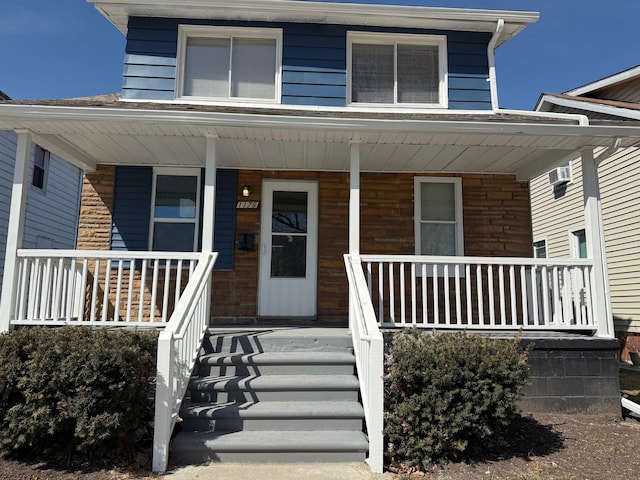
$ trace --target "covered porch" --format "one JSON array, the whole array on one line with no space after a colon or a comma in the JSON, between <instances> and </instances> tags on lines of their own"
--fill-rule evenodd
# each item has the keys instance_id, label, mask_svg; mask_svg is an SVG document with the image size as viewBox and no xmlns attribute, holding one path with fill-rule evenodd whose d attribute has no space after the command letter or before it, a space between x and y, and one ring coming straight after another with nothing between
<instances>
[{"instance_id":1,"label":"covered porch","mask_svg":"<svg viewBox=\"0 0 640 480\"><path fill-rule=\"evenodd\" d=\"M312 114L299 110L175 106L89 100L56 104L7 104L0 107L0 128L13 128L19 135L0 313L0 330L29 325L89 325L162 328L159 347L157 400L154 470L166 468L168 441L204 332L226 306L216 291L243 290L253 299L253 317L261 321L259 272L267 271L259 257L273 250L272 231L260 229L271 217L271 211L253 212L247 224L255 226L258 240L242 267L213 272L219 254L213 249L217 177L220 169L238 170L237 185L243 185L243 175L258 179L259 201L264 208L267 181L295 180L320 185L316 206L307 203L309 219L314 208L321 218L308 224L307 254L316 247L316 257L306 257L305 278L313 279L314 311L302 316L319 319L319 307L347 318L353 339L370 444L371 467L382 469L382 328L412 326L431 329L569 331L610 338L614 335L608 300L595 151L639 142L640 129L587 126L574 116L498 112L461 114L371 113L339 109ZM202 219L198 253L109 250L109 238L95 237L105 247L91 250L21 250L30 145L33 141L83 168L88 175L106 165L202 169ZM493 207L487 196L499 201L498 217L504 217L514 204L513 190L527 190L526 181L578 155L582 156L587 259L531 259L531 237L514 227L529 219L528 205L522 209L522 191L508 227L491 232L489 220L458 240L462 246L455 256L421 255L415 247L414 177L457 178L465 191L486 192L483 198L463 197L469 219ZM383 224L400 235L380 234L373 226ZM338 219L334 230L324 229L329 218ZM498 247L481 238L502 238ZM224 279L224 287L216 288L216 278ZM282 298L295 297L285 288ZM322 242L326 231L332 240Z\"/></svg>"}]
</instances>

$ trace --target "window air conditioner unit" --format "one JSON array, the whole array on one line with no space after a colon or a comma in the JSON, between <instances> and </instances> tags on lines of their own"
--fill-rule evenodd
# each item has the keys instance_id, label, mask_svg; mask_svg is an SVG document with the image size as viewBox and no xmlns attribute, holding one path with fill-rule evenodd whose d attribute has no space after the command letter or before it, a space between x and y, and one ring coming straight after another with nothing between
<instances>
[{"instance_id":1,"label":"window air conditioner unit","mask_svg":"<svg viewBox=\"0 0 640 480\"><path fill-rule=\"evenodd\" d=\"M554 186L572 181L571 180L571 170L570 166L559 167L554 169L549 172L549 183Z\"/></svg>"}]
</instances>

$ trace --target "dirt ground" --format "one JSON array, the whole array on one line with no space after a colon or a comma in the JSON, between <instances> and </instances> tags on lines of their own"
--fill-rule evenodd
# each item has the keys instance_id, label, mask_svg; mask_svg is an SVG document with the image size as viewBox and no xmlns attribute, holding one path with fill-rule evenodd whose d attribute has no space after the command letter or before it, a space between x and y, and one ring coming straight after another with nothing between
<instances>
[{"instance_id":1,"label":"dirt ground","mask_svg":"<svg viewBox=\"0 0 640 480\"><path fill-rule=\"evenodd\" d=\"M422 478L426 480L460 480L465 479L507 480L609 480L638 478L640 471L640 417L630 417L615 422L601 417L577 415L544 414L533 417L519 416L497 449L485 458L479 459L473 464L457 463L435 468L429 472L417 472L411 475L401 473L398 478ZM66 468L40 463L19 462L5 457L0 459L0 479L7 480L125 480L159 478L148 476L148 465L125 469L120 468L90 469L79 467Z\"/></svg>"}]
</instances>

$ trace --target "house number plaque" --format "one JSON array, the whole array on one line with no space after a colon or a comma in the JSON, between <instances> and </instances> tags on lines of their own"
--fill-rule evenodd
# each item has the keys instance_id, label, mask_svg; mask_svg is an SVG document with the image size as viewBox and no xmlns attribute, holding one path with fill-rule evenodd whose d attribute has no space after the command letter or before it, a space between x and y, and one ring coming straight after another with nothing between
<instances>
[{"instance_id":1,"label":"house number plaque","mask_svg":"<svg viewBox=\"0 0 640 480\"><path fill-rule=\"evenodd\" d=\"M238 201L236 207L238 209L257 209L259 205L259 201Z\"/></svg>"}]
</instances>

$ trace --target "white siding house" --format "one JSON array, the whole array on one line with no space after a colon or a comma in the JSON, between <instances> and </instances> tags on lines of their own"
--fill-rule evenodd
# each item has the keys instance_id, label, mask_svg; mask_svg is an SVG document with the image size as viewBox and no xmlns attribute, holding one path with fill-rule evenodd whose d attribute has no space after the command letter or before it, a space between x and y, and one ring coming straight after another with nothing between
<instances>
[{"instance_id":1,"label":"white siding house","mask_svg":"<svg viewBox=\"0 0 640 480\"><path fill-rule=\"evenodd\" d=\"M42 149L34 143L31 147L29 171L29 184L27 188L27 197L26 216L23 248L66 249L75 248L78 220L79 204L82 181L82 171L61 158ZM0 130L0 286L3 273L12 186L18 134L8 130ZM41 166L35 166L36 157L45 164ZM37 170L34 177L34 167Z\"/></svg>"},{"instance_id":2,"label":"white siding house","mask_svg":"<svg viewBox=\"0 0 640 480\"><path fill-rule=\"evenodd\" d=\"M616 333L627 349L640 345L640 278L637 273L640 269L640 166L640 149L638 145L608 151L604 149L596 150L595 155L604 155L598 167L604 236L608 270L608 279L612 312ZM530 184L534 243L536 246L545 244L547 256L553 258L580 257L580 233L584 228L581 163L578 157L569 161L571 173L570 181L552 185L547 174L535 178ZM640 67L635 67L560 95L544 94L536 109L542 112L556 112L585 115L591 125L632 125L640 122Z\"/></svg>"}]
</instances>

